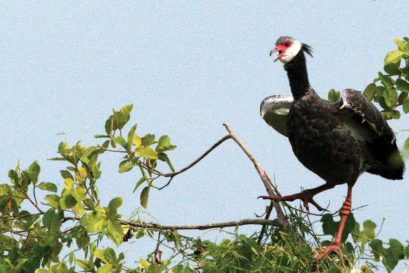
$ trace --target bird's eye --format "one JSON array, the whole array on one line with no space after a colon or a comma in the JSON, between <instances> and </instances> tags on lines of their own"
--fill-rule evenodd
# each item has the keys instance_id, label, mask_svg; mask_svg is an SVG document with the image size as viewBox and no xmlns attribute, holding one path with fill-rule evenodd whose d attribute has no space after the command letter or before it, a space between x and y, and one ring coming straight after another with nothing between
<instances>
[{"instance_id":1,"label":"bird's eye","mask_svg":"<svg viewBox=\"0 0 409 273\"><path fill-rule=\"evenodd\" d=\"M290 45L290 43L289 42L285 42L284 46L285 45L287 47L291 46Z\"/></svg>"}]
</instances>

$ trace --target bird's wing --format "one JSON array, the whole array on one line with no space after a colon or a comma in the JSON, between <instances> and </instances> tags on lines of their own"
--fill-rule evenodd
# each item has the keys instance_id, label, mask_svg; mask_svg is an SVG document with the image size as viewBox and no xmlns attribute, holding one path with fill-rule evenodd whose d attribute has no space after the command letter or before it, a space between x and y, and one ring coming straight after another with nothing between
<instances>
[{"instance_id":1,"label":"bird's wing","mask_svg":"<svg viewBox=\"0 0 409 273\"><path fill-rule=\"evenodd\" d=\"M370 141L372 137L382 137L390 143L396 142L396 140L393 132L380 112L361 92L351 89L346 89L341 92L341 101L337 102L336 104L340 105L339 110L340 113L345 125L349 128L354 135L362 140Z\"/></svg>"},{"instance_id":2,"label":"bird's wing","mask_svg":"<svg viewBox=\"0 0 409 273\"><path fill-rule=\"evenodd\" d=\"M263 100L260 106L260 114L267 124L274 128L277 132L287 137L287 131L286 122L288 113L293 102L293 97L284 95L274 95L269 97L268 97Z\"/></svg>"},{"instance_id":3,"label":"bird's wing","mask_svg":"<svg viewBox=\"0 0 409 273\"><path fill-rule=\"evenodd\" d=\"M339 106L339 111L340 116L343 121L343 126L350 131L352 136L363 143L366 147L368 154L367 160L369 165L367 171L374 174L378 174L389 179L401 179L404 168L404 164L397 147L395 134L379 111L361 92L350 89L346 89L341 92L341 101L334 103Z\"/></svg>"}]
</instances>

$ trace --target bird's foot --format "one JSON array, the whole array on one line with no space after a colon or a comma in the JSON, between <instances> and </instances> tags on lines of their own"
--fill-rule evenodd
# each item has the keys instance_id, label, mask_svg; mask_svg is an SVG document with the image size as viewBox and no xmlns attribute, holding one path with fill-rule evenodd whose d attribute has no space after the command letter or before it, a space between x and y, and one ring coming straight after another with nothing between
<instances>
[{"instance_id":1,"label":"bird's foot","mask_svg":"<svg viewBox=\"0 0 409 273\"><path fill-rule=\"evenodd\" d=\"M334 242L329 246L323 247L323 251L319 254L316 257L317 260L321 260L330 254L333 253L337 254L340 259L342 259L344 258L344 254L342 251L342 244L340 243Z\"/></svg>"},{"instance_id":2,"label":"bird's foot","mask_svg":"<svg viewBox=\"0 0 409 273\"><path fill-rule=\"evenodd\" d=\"M302 201L303 202L303 206L309 211L309 203L310 203L320 211L326 211L328 210L324 208L319 205L313 198L314 195L318 193L318 192L311 190L305 190L301 192L296 194L285 196L280 197L264 196L260 196L257 198L261 198L265 200L282 201L293 201L298 199Z\"/></svg>"}]
</instances>

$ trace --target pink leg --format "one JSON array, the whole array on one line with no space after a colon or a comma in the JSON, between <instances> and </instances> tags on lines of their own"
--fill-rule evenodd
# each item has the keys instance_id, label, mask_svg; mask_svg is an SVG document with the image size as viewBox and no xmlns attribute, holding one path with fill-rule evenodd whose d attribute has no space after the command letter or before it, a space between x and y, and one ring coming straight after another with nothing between
<instances>
[{"instance_id":1,"label":"pink leg","mask_svg":"<svg viewBox=\"0 0 409 273\"><path fill-rule=\"evenodd\" d=\"M317 260L321 260L329 254L333 252L335 252L338 256L342 258L344 255L341 249L342 245L341 241L344 228L351 210L352 196L352 186L348 186L348 191L347 196L340 211L340 217L341 217L337 233L336 234L334 241L331 246L325 247L325 248L323 252L317 256Z\"/></svg>"}]
</instances>

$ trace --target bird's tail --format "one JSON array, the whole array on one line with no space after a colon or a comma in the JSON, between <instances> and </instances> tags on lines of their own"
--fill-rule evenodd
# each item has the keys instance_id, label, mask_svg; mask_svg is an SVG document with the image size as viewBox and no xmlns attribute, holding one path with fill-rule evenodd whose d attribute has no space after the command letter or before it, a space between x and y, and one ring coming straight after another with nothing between
<instances>
[{"instance_id":1,"label":"bird's tail","mask_svg":"<svg viewBox=\"0 0 409 273\"><path fill-rule=\"evenodd\" d=\"M405 170L405 167L403 159L398 150L395 142L393 151L387 156L383 160L379 161L372 165L373 166L366 171L370 173L376 174L388 179L394 180L398 180L403 179L403 175Z\"/></svg>"}]
</instances>

